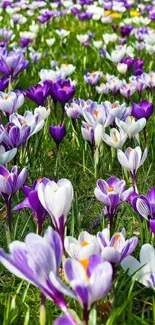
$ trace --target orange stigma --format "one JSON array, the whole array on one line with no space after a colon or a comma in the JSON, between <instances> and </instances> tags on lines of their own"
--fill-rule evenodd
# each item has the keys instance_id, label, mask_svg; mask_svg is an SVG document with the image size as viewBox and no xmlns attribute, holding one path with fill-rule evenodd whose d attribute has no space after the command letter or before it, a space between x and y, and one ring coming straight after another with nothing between
<instances>
[{"instance_id":1,"label":"orange stigma","mask_svg":"<svg viewBox=\"0 0 155 325\"><path fill-rule=\"evenodd\" d=\"M67 86L63 86L65 87L61 88L65 91L67 91Z\"/></svg>"},{"instance_id":2,"label":"orange stigma","mask_svg":"<svg viewBox=\"0 0 155 325\"><path fill-rule=\"evenodd\" d=\"M117 247L120 236L120 234L116 234L115 237L115 239L113 247L116 249Z\"/></svg>"},{"instance_id":3,"label":"orange stigma","mask_svg":"<svg viewBox=\"0 0 155 325\"><path fill-rule=\"evenodd\" d=\"M94 114L96 117L97 119L99 112L98 110L94 110Z\"/></svg>"},{"instance_id":4,"label":"orange stigma","mask_svg":"<svg viewBox=\"0 0 155 325\"><path fill-rule=\"evenodd\" d=\"M79 261L87 273L89 263L89 259L83 259L79 260Z\"/></svg>"},{"instance_id":5,"label":"orange stigma","mask_svg":"<svg viewBox=\"0 0 155 325\"><path fill-rule=\"evenodd\" d=\"M108 187L108 192L113 192L114 190L114 188L112 187Z\"/></svg>"},{"instance_id":6,"label":"orange stigma","mask_svg":"<svg viewBox=\"0 0 155 325\"><path fill-rule=\"evenodd\" d=\"M86 241L82 241L81 244L84 248L86 246L90 244Z\"/></svg>"}]
</instances>

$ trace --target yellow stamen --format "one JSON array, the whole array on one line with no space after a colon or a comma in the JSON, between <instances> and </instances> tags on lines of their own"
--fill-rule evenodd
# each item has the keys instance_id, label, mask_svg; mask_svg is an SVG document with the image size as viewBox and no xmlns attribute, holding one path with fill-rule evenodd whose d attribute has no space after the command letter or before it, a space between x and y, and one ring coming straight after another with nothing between
<instances>
[{"instance_id":1,"label":"yellow stamen","mask_svg":"<svg viewBox=\"0 0 155 325\"><path fill-rule=\"evenodd\" d=\"M117 102L116 104L115 102L113 105L113 108L117 108L118 106Z\"/></svg>"},{"instance_id":2,"label":"yellow stamen","mask_svg":"<svg viewBox=\"0 0 155 325\"><path fill-rule=\"evenodd\" d=\"M65 86L62 88L65 92L67 90L67 86Z\"/></svg>"},{"instance_id":3,"label":"yellow stamen","mask_svg":"<svg viewBox=\"0 0 155 325\"><path fill-rule=\"evenodd\" d=\"M89 263L89 259L83 259L79 260L79 261L87 273Z\"/></svg>"},{"instance_id":4,"label":"yellow stamen","mask_svg":"<svg viewBox=\"0 0 155 325\"><path fill-rule=\"evenodd\" d=\"M115 237L115 239L113 247L116 249L117 247L120 236L120 234L116 234Z\"/></svg>"},{"instance_id":5,"label":"yellow stamen","mask_svg":"<svg viewBox=\"0 0 155 325\"><path fill-rule=\"evenodd\" d=\"M113 192L114 188L112 187L108 187L108 192Z\"/></svg>"},{"instance_id":6,"label":"yellow stamen","mask_svg":"<svg viewBox=\"0 0 155 325\"><path fill-rule=\"evenodd\" d=\"M82 241L81 244L84 248L86 246L90 244L86 241Z\"/></svg>"},{"instance_id":7,"label":"yellow stamen","mask_svg":"<svg viewBox=\"0 0 155 325\"><path fill-rule=\"evenodd\" d=\"M26 125L27 124L26 120L23 120L21 123L21 125Z\"/></svg>"},{"instance_id":8,"label":"yellow stamen","mask_svg":"<svg viewBox=\"0 0 155 325\"><path fill-rule=\"evenodd\" d=\"M6 100L10 97L7 95L5 95L4 98Z\"/></svg>"},{"instance_id":9,"label":"yellow stamen","mask_svg":"<svg viewBox=\"0 0 155 325\"><path fill-rule=\"evenodd\" d=\"M117 143L118 141L118 139L116 135L116 131L113 132L114 138L114 142Z\"/></svg>"}]
</instances>

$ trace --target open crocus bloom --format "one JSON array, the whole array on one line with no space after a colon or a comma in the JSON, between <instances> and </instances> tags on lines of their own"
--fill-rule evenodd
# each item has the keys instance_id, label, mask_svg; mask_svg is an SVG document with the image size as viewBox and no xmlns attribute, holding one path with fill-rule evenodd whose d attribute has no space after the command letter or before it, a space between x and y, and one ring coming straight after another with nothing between
<instances>
[{"instance_id":1,"label":"open crocus bloom","mask_svg":"<svg viewBox=\"0 0 155 325\"><path fill-rule=\"evenodd\" d=\"M140 261L139 261L135 258L133 256L129 256L124 259L121 264L122 267L124 271L128 270L128 274L132 276L133 274L133 278L147 287L153 288L154 290L155 286L155 249L149 244L144 244L141 249L140 252Z\"/></svg>"},{"instance_id":2,"label":"open crocus bloom","mask_svg":"<svg viewBox=\"0 0 155 325\"><path fill-rule=\"evenodd\" d=\"M91 257L83 262L82 263L76 260L72 259L66 259L64 265L64 269L66 278L74 292L79 302L85 310L89 310L93 302L101 298L108 293L111 287L113 270L111 264L108 262L103 262L102 257L96 255L92 255Z\"/></svg>"},{"instance_id":3,"label":"open crocus bloom","mask_svg":"<svg viewBox=\"0 0 155 325\"><path fill-rule=\"evenodd\" d=\"M138 243L138 238L134 236L128 240L125 240L125 231L123 230L122 232L114 234L110 240L110 232L108 228L107 228L97 234L98 239L101 249L101 254L103 258L104 261L109 261L109 262L118 264L119 263L125 258L133 252L136 247Z\"/></svg>"},{"instance_id":4,"label":"open crocus bloom","mask_svg":"<svg viewBox=\"0 0 155 325\"><path fill-rule=\"evenodd\" d=\"M100 252L100 248L96 236L90 235L88 232L84 231L82 232L81 232L78 238L78 240L73 237L69 236L68 235L65 239L65 248L70 257L71 257L78 260L84 260L88 258L92 255L94 254L98 254Z\"/></svg>"},{"instance_id":5,"label":"open crocus bloom","mask_svg":"<svg viewBox=\"0 0 155 325\"><path fill-rule=\"evenodd\" d=\"M58 233L54 231L50 226L46 231L44 237L31 233L28 234L25 239L25 242L16 241L12 242L9 246L10 254L5 253L2 248L0 251L0 262L11 272L20 278L25 280L31 283L37 287L47 296L60 306L61 310L66 309L66 304L61 291L74 297L70 289L69 289L63 284L59 278L59 269L61 261L62 254L62 250L61 241ZM58 290L57 286L61 287Z\"/></svg>"},{"instance_id":6,"label":"open crocus bloom","mask_svg":"<svg viewBox=\"0 0 155 325\"><path fill-rule=\"evenodd\" d=\"M94 192L97 199L105 204L104 213L104 214L110 216L108 217L112 219L115 213L117 208L123 201L127 200L131 192L133 192L133 187L130 187L127 191L126 188L126 184L124 180L119 180L118 178L114 177L110 177L107 181L100 179L97 182L97 187L96 187Z\"/></svg>"},{"instance_id":7,"label":"open crocus bloom","mask_svg":"<svg viewBox=\"0 0 155 325\"><path fill-rule=\"evenodd\" d=\"M117 155L118 159L121 165L133 174L137 174L136 173L138 169L144 162L147 156L147 147L144 151L143 156L142 153L141 149L138 145L135 149L130 148L130 147L126 149L125 153L119 149L118 148Z\"/></svg>"},{"instance_id":8,"label":"open crocus bloom","mask_svg":"<svg viewBox=\"0 0 155 325\"><path fill-rule=\"evenodd\" d=\"M106 141L106 144L110 146L118 149L122 147L126 140L127 136L127 134L122 130L120 130L120 133L117 129L113 128L110 131L110 137L109 135L105 133L103 135L103 139L105 143Z\"/></svg>"},{"instance_id":9,"label":"open crocus bloom","mask_svg":"<svg viewBox=\"0 0 155 325\"><path fill-rule=\"evenodd\" d=\"M125 121L125 122L120 120L117 118L116 117L115 121L118 127L122 129L127 134L129 138L136 137L137 140L139 140L138 135L143 129L145 127L146 123L146 119L144 118L140 118L139 120L135 121L135 118L133 116L129 116Z\"/></svg>"}]
</instances>

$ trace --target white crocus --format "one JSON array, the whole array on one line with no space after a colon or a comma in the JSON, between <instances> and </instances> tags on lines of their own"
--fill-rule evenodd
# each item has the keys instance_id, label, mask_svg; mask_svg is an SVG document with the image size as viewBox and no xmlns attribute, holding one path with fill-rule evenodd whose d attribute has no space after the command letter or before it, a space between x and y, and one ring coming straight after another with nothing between
<instances>
[{"instance_id":1,"label":"white crocus","mask_svg":"<svg viewBox=\"0 0 155 325\"><path fill-rule=\"evenodd\" d=\"M129 148L126 149L125 154L122 150L118 149L117 154L118 160L122 166L123 167L129 171L133 174L137 174L136 173L139 168L145 161L146 160L148 151L147 148L144 151L143 156L142 153L141 149L138 145L137 147L133 149L129 147Z\"/></svg>"},{"instance_id":2,"label":"white crocus","mask_svg":"<svg viewBox=\"0 0 155 325\"><path fill-rule=\"evenodd\" d=\"M89 37L89 35L87 34L79 34L76 36L78 41L82 44L83 44L88 41Z\"/></svg>"},{"instance_id":3,"label":"white crocus","mask_svg":"<svg viewBox=\"0 0 155 325\"><path fill-rule=\"evenodd\" d=\"M50 80L54 82L60 79L61 77L61 73L58 69L58 71L55 71L51 69L41 69L40 73L40 77L41 81Z\"/></svg>"},{"instance_id":4,"label":"white crocus","mask_svg":"<svg viewBox=\"0 0 155 325\"><path fill-rule=\"evenodd\" d=\"M122 63L118 63L117 65L117 69L119 73L124 74L126 74L126 72L128 68L127 64Z\"/></svg>"},{"instance_id":5,"label":"white crocus","mask_svg":"<svg viewBox=\"0 0 155 325\"><path fill-rule=\"evenodd\" d=\"M28 31L23 31L25 32L20 32L20 38L25 38L33 40L36 36L36 34L32 32Z\"/></svg>"},{"instance_id":6,"label":"white crocus","mask_svg":"<svg viewBox=\"0 0 155 325\"><path fill-rule=\"evenodd\" d=\"M120 120L117 118L116 117L115 121L118 127L122 129L127 134L129 138L136 137L137 140L139 140L138 136L140 131L142 131L146 124L146 119L144 118L138 119L140 120L135 121L135 118L132 116L130 116L126 118L125 122Z\"/></svg>"},{"instance_id":7,"label":"white crocus","mask_svg":"<svg viewBox=\"0 0 155 325\"><path fill-rule=\"evenodd\" d=\"M61 65L59 70L63 79L67 78L66 77L71 75L75 70L75 66L74 66L71 64L63 64Z\"/></svg>"},{"instance_id":8,"label":"white crocus","mask_svg":"<svg viewBox=\"0 0 155 325\"><path fill-rule=\"evenodd\" d=\"M0 164L6 164L12 160L15 156L17 152L17 148L14 148L10 150L6 151L4 146L2 145L0 145Z\"/></svg>"},{"instance_id":9,"label":"white crocus","mask_svg":"<svg viewBox=\"0 0 155 325\"><path fill-rule=\"evenodd\" d=\"M40 116L40 120L43 120L47 119L50 114L50 108L46 109L45 107L41 106L40 106L36 108L35 107L34 114L39 113Z\"/></svg>"},{"instance_id":10,"label":"white crocus","mask_svg":"<svg viewBox=\"0 0 155 325\"><path fill-rule=\"evenodd\" d=\"M115 63L119 63L121 61L125 54L125 50L124 48L121 50L114 50L110 53L112 54L110 56L108 52L106 53L106 57L111 61Z\"/></svg>"},{"instance_id":11,"label":"white crocus","mask_svg":"<svg viewBox=\"0 0 155 325\"><path fill-rule=\"evenodd\" d=\"M145 244L141 247L140 254L140 261L138 261L135 257L131 256L126 257L121 263L121 265L124 271L128 270L128 274L133 277L133 279L141 283L146 287L155 288L155 250L153 246L149 244Z\"/></svg>"},{"instance_id":12,"label":"white crocus","mask_svg":"<svg viewBox=\"0 0 155 325\"><path fill-rule=\"evenodd\" d=\"M35 23L35 22L34 20L30 26L29 25L29 30L33 33L37 34L39 30L39 25Z\"/></svg>"},{"instance_id":13,"label":"white crocus","mask_svg":"<svg viewBox=\"0 0 155 325\"><path fill-rule=\"evenodd\" d=\"M110 34L106 33L102 35L104 36L103 37L105 44L108 44L110 42L116 42L118 38L118 35L115 33Z\"/></svg>"},{"instance_id":14,"label":"white crocus","mask_svg":"<svg viewBox=\"0 0 155 325\"><path fill-rule=\"evenodd\" d=\"M95 144L98 148L99 147L102 140L103 135L104 131L104 127L103 124L97 123L97 125L95 127L94 132L94 136Z\"/></svg>"},{"instance_id":15,"label":"white crocus","mask_svg":"<svg viewBox=\"0 0 155 325\"><path fill-rule=\"evenodd\" d=\"M108 145L117 149L123 148L122 147L125 142L127 138L127 134L122 130L118 131L116 128L112 128L110 131L110 137L108 134L104 133L102 139L103 137L104 142Z\"/></svg>"},{"instance_id":16,"label":"white crocus","mask_svg":"<svg viewBox=\"0 0 155 325\"><path fill-rule=\"evenodd\" d=\"M57 29L56 32L59 37L63 39L63 38L67 37L70 33L71 32L64 29Z\"/></svg>"},{"instance_id":17,"label":"white crocus","mask_svg":"<svg viewBox=\"0 0 155 325\"><path fill-rule=\"evenodd\" d=\"M66 237L64 242L66 251L70 257L79 260L83 260L88 259L91 255L100 253L100 250L97 238L96 236L92 235L85 231L81 232L78 238L78 240L73 237L69 236Z\"/></svg>"},{"instance_id":18,"label":"white crocus","mask_svg":"<svg viewBox=\"0 0 155 325\"><path fill-rule=\"evenodd\" d=\"M100 39L100 41L95 41L94 39L93 43L94 47L98 49L102 47L103 43Z\"/></svg>"},{"instance_id":19,"label":"white crocus","mask_svg":"<svg viewBox=\"0 0 155 325\"><path fill-rule=\"evenodd\" d=\"M50 181L45 185L41 182L38 188L38 196L40 201L43 206L47 211L51 217L54 224L56 228L60 230L61 224L61 218L63 218L62 224L64 225L65 222L71 206L73 198L73 187L71 183L68 179L62 179L57 182L57 183L53 181Z\"/></svg>"},{"instance_id":20,"label":"white crocus","mask_svg":"<svg viewBox=\"0 0 155 325\"><path fill-rule=\"evenodd\" d=\"M54 45L55 42L55 38L50 38L52 39L46 39L46 43L49 47L53 45Z\"/></svg>"}]
</instances>

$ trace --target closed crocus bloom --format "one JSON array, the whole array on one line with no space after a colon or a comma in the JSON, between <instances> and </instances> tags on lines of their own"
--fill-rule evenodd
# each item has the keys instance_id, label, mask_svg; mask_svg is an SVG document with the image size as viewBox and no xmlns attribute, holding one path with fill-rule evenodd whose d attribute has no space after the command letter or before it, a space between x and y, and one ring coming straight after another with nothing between
<instances>
[{"instance_id":1,"label":"closed crocus bloom","mask_svg":"<svg viewBox=\"0 0 155 325\"><path fill-rule=\"evenodd\" d=\"M113 264L118 264L128 256L132 254L138 243L138 238L135 236L131 238L128 240L125 239L125 230L119 233L115 233L110 240L110 230L107 228L97 234L97 236L101 250L101 256L103 257L104 261L108 261Z\"/></svg>"},{"instance_id":2,"label":"closed crocus bloom","mask_svg":"<svg viewBox=\"0 0 155 325\"><path fill-rule=\"evenodd\" d=\"M48 109L45 108L47 107L39 106L35 108L34 113L35 114L39 113L40 117L40 120L44 120L47 119L50 114L50 108Z\"/></svg>"},{"instance_id":3,"label":"closed crocus bloom","mask_svg":"<svg viewBox=\"0 0 155 325\"><path fill-rule=\"evenodd\" d=\"M133 174L135 174L139 168L145 161L146 160L148 151L147 148L144 151L143 156L142 153L141 149L138 145L135 149L133 149L130 147L126 149L125 153L119 149L118 148L117 155L118 159L121 165Z\"/></svg>"},{"instance_id":4,"label":"closed crocus bloom","mask_svg":"<svg viewBox=\"0 0 155 325\"><path fill-rule=\"evenodd\" d=\"M93 126L88 123L87 123L83 121L82 123L81 132L82 130L82 135L84 139L84 140L88 141L92 146L94 143L94 130Z\"/></svg>"},{"instance_id":5,"label":"closed crocus bloom","mask_svg":"<svg viewBox=\"0 0 155 325\"><path fill-rule=\"evenodd\" d=\"M55 126L56 125L51 125L50 128L50 134L53 139L57 145L58 147L65 136L66 134L66 128L64 124L61 125Z\"/></svg>"},{"instance_id":6,"label":"closed crocus bloom","mask_svg":"<svg viewBox=\"0 0 155 325\"><path fill-rule=\"evenodd\" d=\"M57 28L56 33L59 37L63 39L63 38L67 37L70 33L71 32L64 29L58 29Z\"/></svg>"},{"instance_id":7,"label":"closed crocus bloom","mask_svg":"<svg viewBox=\"0 0 155 325\"><path fill-rule=\"evenodd\" d=\"M142 131L146 124L146 119L144 118L140 118L139 120L135 121L135 118L132 116L130 116L126 118L125 122L120 120L117 117L115 120L118 127L120 128L127 134L129 138L136 137L138 141L138 139L137 135Z\"/></svg>"},{"instance_id":8,"label":"closed crocus bloom","mask_svg":"<svg viewBox=\"0 0 155 325\"><path fill-rule=\"evenodd\" d=\"M104 212L105 216L106 215L112 220L116 211L117 207L124 201L127 200L131 192L133 192L133 187L130 187L127 191L126 188L126 184L124 180L119 180L119 179L115 177L111 177L106 181L100 178L97 182L97 186L95 189L94 193L96 198L105 205Z\"/></svg>"},{"instance_id":9,"label":"closed crocus bloom","mask_svg":"<svg viewBox=\"0 0 155 325\"><path fill-rule=\"evenodd\" d=\"M95 127L94 131L94 135L95 145L99 147L102 140L103 135L104 131L104 126L102 124L98 123L97 124Z\"/></svg>"},{"instance_id":10,"label":"closed crocus bloom","mask_svg":"<svg viewBox=\"0 0 155 325\"><path fill-rule=\"evenodd\" d=\"M118 63L117 65L117 69L119 73L124 74L126 74L126 72L128 68L127 64L122 63Z\"/></svg>"},{"instance_id":11,"label":"closed crocus bloom","mask_svg":"<svg viewBox=\"0 0 155 325\"><path fill-rule=\"evenodd\" d=\"M137 260L135 257L131 256L126 257L122 262L121 265L124 271L128 270L128 274L133 277L133 279L141 283L146 287L154 289L155 287L155 250L153 246L149 244L145 244L141 247L140 254L140 260Z\"/></svg>"},{"instance_id":12,"label":"closed crocus bloom","mask_svg":"<svg viewBox=\"0 0 155 325\"><path fill-rule=\"evenodd\" d=\"M141 118L145 118L147 121L151 115L152 115L154 107L152 103L151 103L146 100L144 100L142 101L138 104L134 103L132 105L132 110L131 114L135 117L139 119Z\"/></svg>"},{"instance_id":13,"label":"closed crocus bloom","mask_svg":"<svg viewBox=\"0 0 155 325\"><path fill-rule=\"evenodd\" d=\"M118 131L117 129L113 128L110 131L110 137L108 134L104 133L102 137L105 143L108 145L117 149L122 148L122 147L125 142L127 138L127 134L122 130Z\"/></svg>"},{"instance_id":14,"label":"closed crocus bloom","mask_svg":"<svg viewBox=\"0 0 155 325\"><path fill-rule=\"evenodd\" d=\"M100 253L100 248L96 236L92 235L85 231L81 232L78 238L78 240L73 237L69 236L66 236L65 239L64 243L66 251L70 257L79 260L83 260L89 258L91 255Z\"/></svg>"},{"instance_id":15,"label":"closed crocus bloom","mask_svg":"<svg viewBox=\"0 0 155 325\"><path fill-rule=\"evenodd\" d=\"M155 188L152 188L148 193L148 195L147 196L141 195L136 194L138 193L133 192L129 197L129 201L134 210L138 213L141 218L144 218L149 221L148 222L150 228L153 233L155 234Z\"/></svg>"},{"instance_id":16,"label":"closed crocus bloom","mask_svg":"<svg viewBox=\"0 0 155 325\"><path fill-rule=\"evenodd\" d=\"M10 150L6 150L4 146L2 145L0 145L0 164L4 165L11 161L15 156L17 152L17 148L14 148Z\"/></svg>"},{"instance_id":17,"label":"closed crocus bloom","mask_svg":"<svg viewBox=\"0 0 155 325\"><path fill-rule=\"evenodd\" d=\"M77 299L86 312L91 308L91 306L95 301L100 299L106 295L109 291L111 287L112 281L112 276L113 272L111 264L108 262L103 262L103 259L99 256L93 254L89 259L85 259L82 263L74 259L66 259L64 263L64 268L65 276L75 294Z\"/></svg>"},{"instance_id":18,"label":"closed crocus bloom","mask_svg":"<svg viewBox=\"0 0 155 325\"><path fill-rule=\"evenodd\" d=\"M46 185L42 183L40 184L39 185L38 192L38 196L41 203L51 217L54 225L56 229L60 235L62 240L62 245L64 245L64 229L68 214L71 207L72 202L73 198L73 187L70 181L66 179L61 179L57 183L53 181L49 181Z\"/></svg>"},{"instance_id":19,"label":"closed crocus bloom","mask_svg":"<svg viewBox=\"0 0 155 325\"><path fill-rule=\"evenodd\" d=\"M24 101L24 97L22 93L18 94L17 94L14 92L10 92L6 94L7 93L0 92L0 110L4 112L4 114L8 117L13 113L15 112L23 105Z\"/></svg>"}]
</instances>

